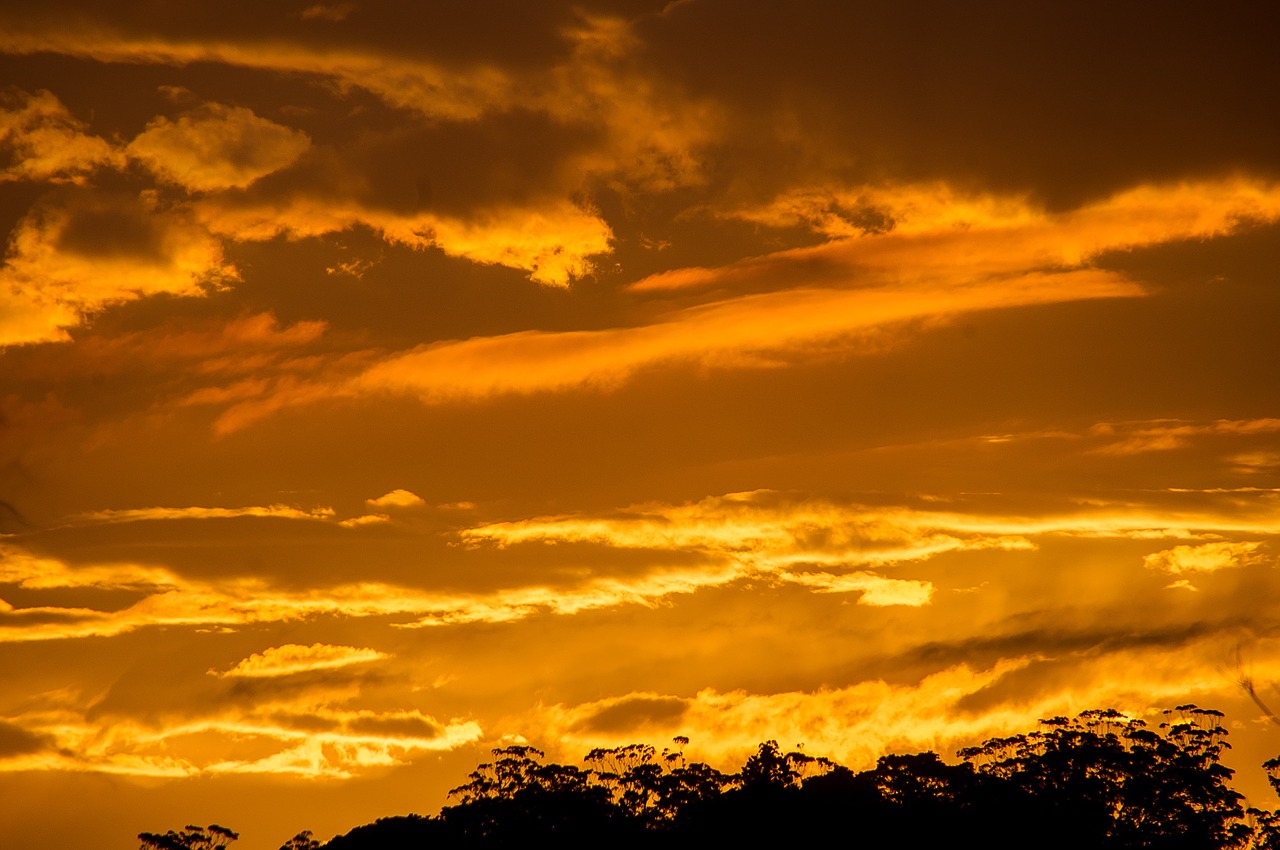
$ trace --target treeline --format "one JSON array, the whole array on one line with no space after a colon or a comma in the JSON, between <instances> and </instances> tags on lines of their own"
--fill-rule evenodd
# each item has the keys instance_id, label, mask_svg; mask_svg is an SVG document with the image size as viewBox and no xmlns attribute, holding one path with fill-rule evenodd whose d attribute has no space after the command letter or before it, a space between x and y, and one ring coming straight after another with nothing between
<instances>
[{"instance_id":1,"label":"treeline","mask_svg":"<svg viewBox=\"0 0 1280 850\"><path fill-rule=\"evenodd\" d=\"M1039 730L960 751L961 762L949 765L933 753L883 756L874 768L859 773L799 751L783 752L774 740L762 744L737 773L727 774L683 756L684 737L662 753L647 744L591 751L582 767L544 762L544 753L527 745L498 749L449 795L454 802L434 817L412 815L382 819L321 844L307 832L297 835L280 850L404 850L423 848L591 847L598 848L753 846L834 841L857 847L939 848L959 842L993 848L1208 850L1212 848L1280 849L1280 813L1245 808L1242 796L1228 786L1233 772L1219 762L1227 737L1219 712L1186 705L1165 713L1167 719L1154 728L1108 709L1042 721ZM144 850L213 850L234 841L235 833L222 827L189 827L180 833L141 834ZM1263 765L1280 791L1280 759Z\"/></svg>"}]
</instances>

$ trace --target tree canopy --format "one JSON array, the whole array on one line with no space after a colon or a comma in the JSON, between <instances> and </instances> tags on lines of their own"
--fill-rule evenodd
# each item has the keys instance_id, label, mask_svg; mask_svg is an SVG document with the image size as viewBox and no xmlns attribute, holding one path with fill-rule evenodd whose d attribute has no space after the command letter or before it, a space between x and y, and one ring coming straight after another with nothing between
<instances>
[{"instance_id":1,"label":"tree canopy","mask_svg":"<svg viewBox=\"0 0 1280 850\"><path fill-rule=\"evenodd\" d=\"M956 763L932 753L886 755L872 768L858 773L799 749L785 753L774 739L762 743L737 773L727 774L685 757L683 736L661 752L646 743L591 750L581 766L546 763L544 752L528 745L499 748L450 793L452 802L433 818L414 815L381 819L320 845L309 833L300 833L280 850L392 850L429 847L526 847L543 842L559 847L679 847L829 840L932 850L964 836L989 848L1087 848L1103 850L1280 850L1280 813L1245 808L1242 796L1230 787L1232 772L1220 762L1228 738L1220 712L1186 704L1168 711L1155 727L1110 709L1042 720L1037 730L960 750ZM217 825L161 834L142 833L143 850L218 850L238 836ZM1280 792L1280 757L1263 766Z\"/></svg>"}]
</instances>

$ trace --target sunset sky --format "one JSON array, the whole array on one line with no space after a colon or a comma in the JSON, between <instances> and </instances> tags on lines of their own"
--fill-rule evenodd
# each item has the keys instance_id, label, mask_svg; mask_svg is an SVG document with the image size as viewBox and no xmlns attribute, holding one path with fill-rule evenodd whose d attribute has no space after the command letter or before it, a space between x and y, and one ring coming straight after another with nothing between
<instances>
[{"instance_id":1,"label":"sunset sky","mask_svg":"<svg viewBox=\"0 0 1280 850\"><path fill-rule=\"evenodd\" d=\"M383 815L435 812L491 748L524 741L574 763L592 747L690 737L689 755L732 771L766 737L862 769L886 752L941 752L1034 727L1035 719L1108 706L1149 719L1185 701L1226 711L1237 785L1255 806L1276 806L1259 763L1280 753L1280 730L1240 684L1280 709L1280 61L1267 4L728 2L114 2L10 0L0 17L0 445L0 843L12 849L132 850L136 833L218 822L243 833L236 850L272 850L304 828L323 840Z\"/></svg>"}]
</instances>

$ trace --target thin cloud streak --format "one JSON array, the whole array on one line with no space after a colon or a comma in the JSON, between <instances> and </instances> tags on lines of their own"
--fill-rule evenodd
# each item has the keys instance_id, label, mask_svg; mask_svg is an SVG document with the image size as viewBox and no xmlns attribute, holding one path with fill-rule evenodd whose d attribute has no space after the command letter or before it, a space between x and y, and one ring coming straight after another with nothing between
<instances>
[{"instance_id":1,"label":"thin cloud streak","mask_svg":"<svg viewBox=\"0 0 1280 850\"><path fill-rule=\"evenodd\" d=\"M310 671L334 669L386 659L388 655L373 649L347 646L338 646L316 643L309 646L294 644L272 647L243 659L225 671L209 670L209 674L219 678L236 677L257 678L287 676Z\"/></svg>"},{"instance_id":2,"label":"thin cloud streak","mask_svg":"<svg viewBox=\"0 0 1280 850\"><path fill-rule=\"evenodd\" d=\"M111 509L87 512L78 516L76 520L88 522L117 523L147 521L163 521L197 519L222 519L244 517L316 520L331 520L336 513L332 508L320 507L308 510L286 505L269 505L231 508L191 506L187 507L151 507L127 509Z\"/></svg>"},{"instance_id":3,"label":"thin cloud streak","mask_svg":"<svg viewBox=\"0 0 1280 850\"><path fill-rule=\"evenodd\" d=\"M434 592L375 581L292 591L255 577L196 582L156 568L122 566L71 568L54 560L36 558L14 546L7 547L5 580L23 587L122 587L147 591L149 595L121 611L50 607L8 608L0 625L0 640L8 642L116 635L156 625L233 626L328 616L347 618L383 617L402 628L514 622L533 616L569 615L630 605L652 606L666 599L758 579L803 587L817 593L858 593L860 605L928 605L936 592L930 581L886 577L867 570L929 561L943 554L970 551L1033 551L1052 539L1176 541L1179 546L1147 555L1146 566L1186 572L1202 561L1217 566L1254 561L1258 542L1221 542L1221 535L1280 535L1280 515L1265 501L1250 514L1234 502L1220 510L1161 510L1131 504L1091 505L1069 513L1021 516L840 504L761 491L713 498L686 505L641 504L615 516L541 518L476 526L459 535L469 547L507 547L573 542L653 552L651 565L635 576L594 575L578 581L520 586L476 593ZM704 563L696 567L670 567L663 553L700 555Z\"/></svg>"},{"instance_id":4,"label":"thin cloud streak","mask_svg":"<svg viewBox=\"0 0 1280 850\"><path fill-rule=\"evenodd\" d=\"M414 396L429 404L447 404L499 395L615 389L641 370L665 366L689 370L778 367L866 347L877 351L896 338L965 313L1147 295L1149 289L1120 273L1089 266L1103 252L1227 234L1244 222L1280 217L1280 189L1268 184L1239 179L1210 183L1141 187L1071 213L1045 214L1016 199L978 199L959 220L939 211L951 209L934 197L940 189L905 190L894 200L906 222L899 231L841 239L813 248L793 249L716 269L694 268L665 272L631 286L637 294L694 286L720 293L787 281L788 289L723 297L656 316L644 324L597 331L528 331L425 345L388 357L345 382L294 383L229 407L215 423L218 433L234 432L279 409L339 397L360 397L389 392Z\"/></svg>"}]
</instances>

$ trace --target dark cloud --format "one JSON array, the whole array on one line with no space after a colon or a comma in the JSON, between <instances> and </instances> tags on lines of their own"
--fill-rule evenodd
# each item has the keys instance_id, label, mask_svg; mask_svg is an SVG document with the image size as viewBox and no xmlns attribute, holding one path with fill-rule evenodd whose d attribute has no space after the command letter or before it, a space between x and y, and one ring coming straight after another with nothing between
<instances>
[{"instance_id":1,"label":"dark cloud","mask_svg":"<svg viewBox=\"0 0 1280 850\"><path fill-rule=\"evenodd\" d=\"M144 210L112 202L73 210L58 233L54 245L58 250L73 253L89 259L135 258L153 263L159 263L165 259L164 232L154 217Z\"/></svg>"},{"instance_id":2,"label":"dark cloud","mask_svg":"<svg viewBox=\"0 0 1280 850\"><path fill-rule=\"evenodd\" d=\"M0 721L0 760L17 756L26 755L51 749L53 744L43 736L38 735L11 723Z\"/></svg>"},{"instance_id":3,"label":"dark cloud","mask_svg":"<svg viewBox=\"0 0 1280 850\"><path fill-rule=\"evenodd\" d=\"M350 732L391 737L418 738L434 738L444 733L444 726L433 719L419 714L403 714L405 715L360 716L353 718L345 724Z\"/></svg>"},{"instance_id":4,"label":"dark cloud","mask_svg":"<svg viewBox=\"0 0 1280 850\"><path fill-rule=\"evenodd\" d=\"M407 216L425 212L457 215L499 206L528 204L552 196L563 196L578 191L583 175L572 167L575 158L591 151L599 142L600 127L585 123L565 123L542 113L518 109L489 116L479 121L401 123L397 128L371 132L354 129L354 139L335 139L329 147L308 152L295 166L262 179L246 192L228 197L223 203L230 207L277 203L292 196L326 199Z\"/></svg>"},{"instance_id":5,"label":"dark cloud","mask_svg":"<svg viewBox=\"0 0 1280 850\"><path fill-rule=\"evenodd\" d=\"M688 709L690 701L674 697L659 697L631 696L607 705L581 721L575 729L587 732L624 733L652 724L669 724L678 721Z\"/></svg>"},{"instance_id":6,"label":"dark cloud","mask_svg":"<svg viewBox=\"0 0 1280 850\"><path fill-rule=\"evenodd\" d=\"M641 29L653 61L681 85L734 104L743 126L734 136L753 140L747 147L729 146L724 156L748 163L766 149L774 155L766 172L743 170L738 182L761 189L835 170L860 180L881 178L969 180L997 188L1032 191L1059 207L1139 182L1243 167L1275 174L1280 160L1272 143L1280 126L1280 62L1270 47L1261 7L1239 8L1225 14L1220 6L1199 2L1157 8L1080 2L1047 9L1008 2L938 6L930 3L739 3L699 0L646 20Z\"/></svg>"},{"instance_id":7,"label":"dark cloud","mask_svg":"<svg viewBox=\"0 0 1280 850\"><path fill-rule=\"evenodd\" d=\"M423 57L456 65L491 64L520 68L541 64L567 49L562 30L577 19L575 10L589 4L554 1L532 5L514 0L488 0L480 3L452 4L446 9L430 6L408 8L393 2L361 2L340 22L301 16L308 3L278 4L267 10L248 0L238 0L214 10L182 5L159 9L147 2L116 2L107 7L70 0L50 4L23 0L6 6L6 19L23 22L25 27L68 26L68 22L107 23L115 32L141 38L163 37L177 41L233 40L270 46L287 43L318 51L341 48L383 52L389 57ZM662 4L633 2L633 9L654 8Z\"/></svg>"},{"instance_id":8,"label":"dark cloud","mask_svg":"<svg viewBox=\"0 0 1280 850\"><path fill-rule=\"evenodd\" d=\"M0 609L0 627L6 626L16 629L26 629L44 625L58 625L63 624L71 626L100 620L98 613L72 609L68 610L43 608L33 609L15 608L11 610Z\"/></svg>"},{"instance_id":9,"label":"dark cloud","mask_svg":"<svg viewBox=\"0 0 1280 850\"><path fill-rule=\"evenodd\" d=\"M387 683L388 679L384 674L358 669L321 669L276 676L235 678L215 700L219 704L230 704L250 709L264 703L316 700L323 703L326 695L347 692L351 687L372 688Z\"/></svg>"}]
</instances>

